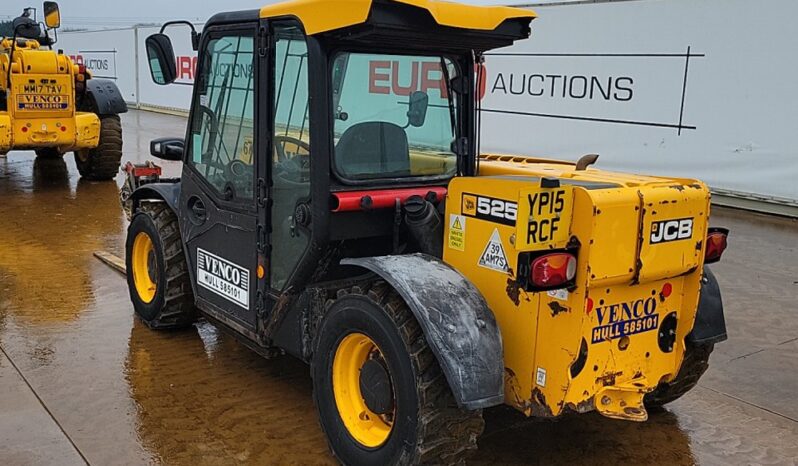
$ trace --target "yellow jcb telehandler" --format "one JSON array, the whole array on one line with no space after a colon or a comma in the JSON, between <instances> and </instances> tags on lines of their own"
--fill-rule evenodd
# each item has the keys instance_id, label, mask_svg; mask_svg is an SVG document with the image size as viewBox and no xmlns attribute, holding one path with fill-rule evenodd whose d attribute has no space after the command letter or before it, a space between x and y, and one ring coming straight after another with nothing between
<instances>
[{"instance_id":1,"label":"yellow jcb telehandler","mask_svg":"<svg viewBox=\"0 0 798 466\"><path fill-rule=\"evenodd\" d=\"M709 227L710 193L702 181L609 172L594 168L595 155L574 162L479 154L478 88L483 79L482 54L528 37L534 13L524 9L470 6L431 0L297 0L252 10L217 14L192 38L198 53L197 75L186 136L152 140L151 155L183 162L181 179L143 184L129 196L132 214L126 245L127 280L135 313L153 329L188 326L201 315L267 358L285 352L309 363L320 421L334 455L345 464L460 463L483 430L482 410L504 403L529 416L550 418L595 410L611 418L646 421L648 408L669 402L693 387L705 369L714 344L727 338L717 281L705 265L720 258L728 231ZM167 85L176 79L172 43L162 30L145 41L154 82Z\"/></svg>"},{"instance_id":2,"label":"yellow jcb telehandler","mask_svg":"<svg viewBox=\"0 0 798 466\"><path fill-rule=\"evenodd\" d=\"M68 152L74 152L76 165L81 176L90 180L110 180L118 173L122 154L122 131L119 114L127 111L127 106L119 90L113 81L94 78L84 66L76 64L60 50L53 50L61 20L58 5L54 2L44 2L44 23L35 20L35 9L27 7L21 16L13 20L11 37L0 37L0 156L12 150L35 150L37 157L61 157Z\"/></svg>"}]
</instances>

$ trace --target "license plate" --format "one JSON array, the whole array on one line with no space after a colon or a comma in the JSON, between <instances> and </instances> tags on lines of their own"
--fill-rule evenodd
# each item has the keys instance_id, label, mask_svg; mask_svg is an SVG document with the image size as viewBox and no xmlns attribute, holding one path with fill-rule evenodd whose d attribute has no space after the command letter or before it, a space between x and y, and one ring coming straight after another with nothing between
<instances>
[{"instance_id":1,"label":"license plate","mask_svg":"<svg viewBox=\"0 0 798 466\"><path fill-rule=\"evenodd\" d=\"M518 204L516 227L516 248L522 250L535 250L564 247L570 237L570 225L573 206L573 190L571 186L562 186L555 188L546 188L538 187L522 190Z\"/></svg>"}]
</instances>

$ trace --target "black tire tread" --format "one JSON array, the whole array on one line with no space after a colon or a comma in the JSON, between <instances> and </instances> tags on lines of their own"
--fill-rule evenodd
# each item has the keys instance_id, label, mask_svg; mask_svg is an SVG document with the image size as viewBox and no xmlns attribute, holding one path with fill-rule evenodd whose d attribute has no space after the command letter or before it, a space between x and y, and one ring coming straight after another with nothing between
<instances>
[{"instance_id":1,"label":"black tire tread","mask_svg":"<svg viewBox=\"0 0 798 466\"><path fill-rule=\"evenodd\" d=\"M53 158L62 157L62 155L57 148L51 147L47 147L43 148L35 149L35 153L37 157L42 158L49 158L47 159Z\"/></svg>"},{"instance_id":2,"label":"black tire tread","mask_svg":"<svg viewBox=\"0 0 798 466\"><path fill-rule=\"evenodd\" d=\"M75 159L78 170L82 177L92 181L105 181L114 178L119 171L122 155L122 147L123 143L121 122L119 115L99 115L101 127L98 147L88 151L88 161L81 161L76 152Z\"/></svg>"},{"instance_id":3,"label":"black tire tread","mask_svg":"<svg viewBox=\"0 0 798 466\"><path fill-rule=\"evenodd\" d=\"M162 243L165 267L164 271L166 284L164 305L155 318L148 320L142 319L150 328L161 329L183 328L192 324L196 319L196 312L193 293L186 259L182 246L182 241L179 229L178 220L174 212L163 203L143 203L139 209L140 214L149 216L155 225L159 235L158 241Z\"/></svg>"},{"instance_id":4,"label":"black tire tread","mask_svg":"<svg viewBox=\"0 0 798 466\"><path fill-rule=\"evenodd\" d=\"M676 377L672 382L660 384L655 390L645 395L644 399L644 403L647 408L660 408L666 404L674 401L693 389L697 385L700 378L709 367L708 363L710 355L714 348L714 344L696 344L688 343L682 365Z\"/></svg>"},{"instance_id":5,"label":"black tire tread","mask_svg":"<svg viewBox=\"0 0 798 466\"><path fill-rule=\"evenodd\" d=\"M417 441L412 451L405 450L405 454L397 464L434 464L438 465L463 464L469 455L477 449L477 440L485 428L481 410L469 411L459 408L452 392L436 358L430 348L419 324L403 299L392 287L382 280L376 280L367 284L338 291L338 297L353 294L364 295L375 304L382 308L395 324L410 356L412 366L418 382L416 386L420 409L418 414Z\"/></svg>"}]
</instances>

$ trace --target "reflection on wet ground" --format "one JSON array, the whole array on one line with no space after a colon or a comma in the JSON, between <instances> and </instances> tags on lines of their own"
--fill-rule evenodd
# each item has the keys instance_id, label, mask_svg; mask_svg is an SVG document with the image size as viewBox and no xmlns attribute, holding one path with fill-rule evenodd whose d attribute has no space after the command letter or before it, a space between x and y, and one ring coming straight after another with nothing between
<instances>
[{"instance_id":1,"label":"reflection on wet ground","mask_svg":"<svg viewBox=\"0 0 798 466\"><path fill-rule=\"evenodd\" d=\"M0 348L0 385L15 383L12 377L17 370L53 416L51 429L33 423L30 442L36 446L25 449L10 430L17 420L5 415L16 411L0 396L0 464L80 464L78 450L91 464L333 464L316 418L308 367L288 356L266 361L205 322L182 332L151 332L134 318L123 279L90 256L98 248L121 254L126 224L118 204L116 184L79 182L72 160L34 160L33 153L13 153L0 161ZM529 420L504 407L485 411L487 428L472 464L654 464L732 463L793 464L798 454L798 332L794 304L798 295L798 224L793 221L718 209L713 215L713 224L732 227L729 252L715 269L724 291L730 340L718 346L701 386L667 409L651 413L649 422L641 424L607 419L597 415L570 416L554 421ZM133 112L123 116L126 160L144 160L152 137L182 134L183 118ZM165 163L167 175L176 175L180 165ZM41 422L34 416L18 423L46 422L48 413Z\"/></svg>"}]
</instances>

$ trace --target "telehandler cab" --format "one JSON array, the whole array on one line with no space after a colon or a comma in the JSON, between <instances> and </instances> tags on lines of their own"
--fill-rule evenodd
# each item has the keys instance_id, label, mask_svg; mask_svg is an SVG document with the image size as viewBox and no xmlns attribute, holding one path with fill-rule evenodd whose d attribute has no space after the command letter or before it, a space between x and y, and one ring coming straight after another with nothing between
<instances>
[{"instance_id":1,"label":"telehandler cab","mask_svg":"<svg viewBox=\"0 0 798 466\"><path fill-rule=\"evenodd\" d=\"M126 112L127 106L114 81L94 78L83 65L75 64L62 50L54 51L52 47L57 39L55 32L61 22L58 4L44 1L44 23L37 23L34 8L26 8L23 14L12 22L12 37L0 37L0 156L12 150L35 150L37 157L60 157L67 152L74 151L76 165L81 176L90 180L109 180L118 174L122 152L122 130L118 114Z\"/></svg>"},{"instance_id":2,"label":"telehandler cab","mask_svg":"<svg viewBox=\"0 0 798 466\"><path fill-rule=\"evenodd\" d=\"M161 138L150 143L153 156L184 162L180 181L142 184L130 197L133 215L126 243L127 281L136 314L153 329L188 326L201 315L266 357L286 352L311 364L314 402L333 454L345 464L457 463L473 448L483 428L482 409L505 403L530 416L549 417L595 410L608 417L644 421L649 407L665 404L692 388L705 369L713 344L727 338L717 281L704 265L721 257L728 231L708 228L710 191L699 181L608 172L589 167L595 155L574 163L519 156L478 155L479 116L476 90L484 78L483 53L529 37L532 11L502 7L481 7L429 0L297 0L252 10L217 14L193 38L199 56L186 138ZM176 80L172 42L162 31L145 40L153 79L161 85Z\"/></svg>"}]
</instances>

